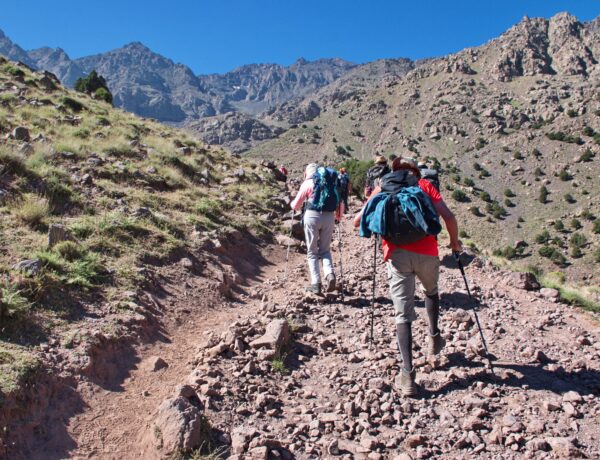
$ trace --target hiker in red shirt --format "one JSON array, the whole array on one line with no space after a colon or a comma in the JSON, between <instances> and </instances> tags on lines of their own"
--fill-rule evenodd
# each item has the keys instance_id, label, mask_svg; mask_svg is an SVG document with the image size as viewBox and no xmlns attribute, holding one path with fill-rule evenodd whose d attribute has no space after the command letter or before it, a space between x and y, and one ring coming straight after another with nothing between
<instances>
[{"instance_id":1,"label":"hiker in red shirt","mask_svg":"<svg viewBox=\"0 0 600 460\"><path fill-rule=\"evenodd\" d=\"M382 238L382 249L388 272L390 292L395 309L396 332L399 350L402 356L403 367L396 385L404 396L414 396L418 390L415 380L415 372L412 362L412 334L411 323L416 320L414 301L415 287L415 277L419 278L425 291L425 302L429 326L429 334L428 355L438 355L446 344L438 329L439 307L438 281L440 264L437 238L432 235L428 235L412 243L401 245L396 245ZM392 164L392 172L407 170L418 179L418 185L430 198L437 214L444 220L450 239L450 248L454 251L461 251L461 245L458 235L458 225L454 214L448 209L439 192L431 183L421 177L420 169L412 158L396 158ZM365 207L355 218L354 225L358 228ZM378 185L371 194L371 200L382 190Z\"/></svg>"}]
</instances>

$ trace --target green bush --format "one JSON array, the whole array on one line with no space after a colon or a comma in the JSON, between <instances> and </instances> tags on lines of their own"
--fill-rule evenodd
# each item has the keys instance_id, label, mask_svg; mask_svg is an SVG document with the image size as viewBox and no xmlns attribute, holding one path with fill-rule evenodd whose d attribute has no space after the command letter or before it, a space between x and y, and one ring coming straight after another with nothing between
<instances>
[{"instance_id":1,"label":"green bush","mask_svg":"<svg viewBox=\"0 0 600 460\"><path fill-rule=\"evenodd\" d=\"M523 247L515 248L511 246L507 246L504 248L498 248L493 251L493 255L505 258L509 260L515 259L523 254L524 249Z\"/></svg>"},{"instance_id":2,"label":"green bush","mask_svg":"<svg viewBox=\"0 0 600 460\"><path fill-rule=\"evenodd\" d=\"M550 239L550 235L548 231L546 229L539 234L535 236L535 242L539 244L543 244L548 242Z\"/></svg>"},{"instance_id":3,"label":"green bush","mask_svg":"<svg viewBox=\"0 0 600 460\"><path fill-rule=\"evenodd\" d=\"M361 199L364 199L364 190L366 178L366 174L369 168L373 166L373 162L369 160L359 160L355 158L351 158L340 164L339 167L344 167L350 176L352 189L353 194Z\"/></svg>"},{"instance_id":4,"label":"green bush","mask_svg":"<svg viewBox=\"0 0 600 460\"><path fill-rule=\"evenodd\" d=\"M561 181L568 181L572 179L572 175L565 169L563 169L559 172L558 176Z\"/></svg>"},{"instance_id":5,"label":"green bush","mask_svg":"<svg viewBox=\"0 0 600 460\"><path fill-rule=\"evenodd\" d=\"M566 259L560 251L550 246L544 246L538 250L539 253L542 257L549 258L555 265L562 266L566 263Z\"/></svg>"},{"instance_id":6,"label":"green bush","mask_svg":"<svg viewBox=\"0 0 600 460\"><path fill-rule=\"evenodd\" d=\"M112 104L113 98L112 94L111 93L108 89L104 88L98 88L94 93L94 98L100 100L101 100L110 104Z\"/></svg>"},{"instance_id":7,"label":"green bush","mask_svg":"<svg viewBox=\"0 0 600 460\"><path fill-rule=\"evenodd\" d=\"M463 181L464 185L468 187L473 187L475 186L475 182L470 178L466 177Z\"/></svg>"},{"instance_id":8,"label":"green bush","mask_svg":"<svg viewBox=\"0 0 600 460\"><path fill-rule=\"evenodd\" d=\"M470 200L468 196L461 190L457 189L453 191L452 196L453 199L459 202L469 202Z\"/></svg>"},{"instance_id":9,"label":"green bush","mask_svg":"<svg viewBox=\"0 0 600 460\"><path fill-rule=\"evenodd\" d=\"M595 221L594 222L592 228L592 232L596 234L600 234L600 219Z\"/></svg>"},{"instance_id":10,"label":"green bush","mask_svg":"<svg viewBox=\"0 0 600 460\"><path fill-rule=\"evenodd\" d=\"M50 206L46 198L33 194L25 194L15 210L16 217L22 222L33 228L38 226L43 223L50 213Z\"/></svg>"},{"instance_id":11,"label":"green bush","mask_svg":"<svg viewBox=\"0 0 600 460\"><path fill-rule=\"evenodd\" d=\"M583 134L588 137L593 137L595 133L594 129L588 126L585 126L583 129Z\"/></svg>"},{"instance_id":12,"label":"green bush","mask_svg":"<svg viewBox=\"0 0 600 460\"><path fill-rule=\"evenodd\" d=\"M483 215L478 206L473 206L469 208L469 210L474 216L479 217L483 217Z\"/></svg>"},{"instance_id":13,"label":"green bush","mask_svg":"<svg viewBox=\"0 0 600 460\"><path fill-rule=\"evenodd\" d=\"M594 157L595 156L593 152L588 147L583 154L579 157L579 161L582 162L591 162Z\"/></svg>"},{"instance_id":14,"label":"green bush","mask_svg":"<svg viewBox=\"0 0 600 460\"><path fill-rule=\"evenodd\" d=\"M548 199L547 198L549 194L549 193L548 189L544 186L540 187L539 198L540 203L544 204L547 203Z\"/></svg>"},{"instance_id":15,"label":"green bush","mask_svg":"<svg viewBox=\"0 0 600 460\"><path fill-rule=\"evenodd\" d=\"M78 79L75 84L75 90L90 95L92 95L96 98L112 104L113 95L108 88L107 83L104 77L98 75L94 69L87 77L83 77Z\"/></svg>"},{"instance_id":16,"label":"green bush","mask_svg":"<svg viewBox=\"0 0 600 460\"><path fill-rule=\"evenodd\" d=\"M581 146L584 142L581 137L572 135L568 135L563 132L559 131L560 132L550 132L545 135L551 140L555 140L564 142L569 143L574 143Z\"/></svg>"},{"instance_id":17,"label":"green bush","mask_svg":"<svg viewBox=\"0 0 600 460\"><path fill-rule=\"evenodd\" d=\"M61 101L64 106L76 113L81 112L85 107L81 102L73 98L66 96L64 96Z\"/></svg>"},{"instance_id":18,"label":"green bush","mask_svg":"<svg viewBox=\"0 0 600 460\"><path fill-rule=\"evenodd\" d=\"M574 233L571 237L569 242L571 247L581 248L582 247L587 243L587 239L584 234L578 233Z\"/></svg>"},{"instance_id":19,"label":"green bush","mask_svg":"<svg viewBox=\"0 0 600 460\"><path fill-rule=\"evenodd\" d=\"M579 219L575 218L573 218L570 223L570 225L573 229L577 230L582 228L582 225Z\"/></svg>"},{"instance_id":20,"label":"green bush","mask_svg":"<svg viewBox=\"0 0 600 460\"><path fill-rule=\"evenodd\" d=\"M511 198L509 197L514 197L516 196L512 190L508 188L504 190L504 194L505 196Z\"/></svg>"},{"instance_id":21,"label":"green bush","mask_svg":"<svg viewBox=\"0 0 600 460\"><path fill-rule=\"evenodd\" d=\"M497 219L499 219L507 215L507 212L505 208L500 205L497 201L493 201L486 204L486 211L491 214Z\"/></svg>"},{"instance_id":22,"label":"green bush","mask_svg":"<svg viewBox=\"0 0 600 460\"><path fill-rule=\"evenodd\" d=\"M597 248L594 253L594 260L596 263L600 263L600 248Z\"/></svg>"},{"instance_id":23,"label":"green bush","mask_svg":"<svg viewBox=\"0 0 600 460\"><path fill-rule=\"evenodd\" d=\"M490 202L491 201L491 197L489 193L485 191L481 191L483 192L480 192L479 196L482 200L486 202Z\"/></svg>"},{"instance_id":24,"label":"green bush","mask_svg":"<svg viewBox=\"0 0 600 460\"><path fill-rule=\"evenodd\" d=\"M22 295L21 291L7 281L2 281L0 284L0 318L4 319L7 318L14 318L22 315L28 312L31 307L31 305L27 298Z\"/></svg>"},{"instance_id":25,"label":"green bush","mask_svg":"<svg viewBox=\"0 0 600 460\"><path fill-rule=\"evenodd\" d=\"M555 220L554 226L555 230L561 232L565 230L565 228L564 224L562 220L557 220L556 222Z\"/></svg>"}]
</instances>

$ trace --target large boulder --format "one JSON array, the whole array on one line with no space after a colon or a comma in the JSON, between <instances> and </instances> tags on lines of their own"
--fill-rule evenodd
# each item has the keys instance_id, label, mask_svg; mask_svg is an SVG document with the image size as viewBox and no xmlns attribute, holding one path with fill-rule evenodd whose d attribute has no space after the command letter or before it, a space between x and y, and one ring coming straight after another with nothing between
<instances>
[{"instance_id":1,"label":"large boulder","mask_svg":"<svg viewBox=\"0 0 600 460\"><path fill-rule=\"evenodd\" d=\"M284 319L277 319L268 324L264 335L250 343L251 347L256 349L259 348L266 348L275 351L276 354L280 353L285 346L289 343L291 337L288 322Z\"/></svg>"},{"instance_id":2,"label":"large boulder","mask_svg":"<svg viewBox=\"0 0 600 460\"><path fill-rule=\"evenodd\" d=\"M208 422L197 405L192 404L187 398L179 396L177 397L164 400L159 407L152 425L153 433L157 447L163 450L166 454L191 451L209 443L209 427Z\"/></svg>"},{"instance_id":3,"label":"large boulder","mask_svg":"<svg viewBox=\"0 0 600 460\"><path fill-rule=\"evenodd\" d=\"M29 130L25 127L20 126L13 129L12 133L12 137L16 140L25 142L29 142L30 140L30 135Z\"/></svg>"},{"instance_id":4,"label":"large boulder","mask_svg":"<svg viewBox=\"0 0 600 460\"><path fill-rule=\"evenodd\" d=\"M530 291L535 290L539 290L541 286L534 274L527 272L513 272L508 275L506 280L508 284L516 288Z\"/></svg>"}]
</instances>

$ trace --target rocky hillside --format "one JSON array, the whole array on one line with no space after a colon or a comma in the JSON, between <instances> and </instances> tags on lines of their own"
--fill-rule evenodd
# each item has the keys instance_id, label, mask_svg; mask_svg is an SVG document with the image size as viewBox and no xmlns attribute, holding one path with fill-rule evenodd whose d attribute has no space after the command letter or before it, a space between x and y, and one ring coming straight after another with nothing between
<instances>
[{"instance_id":1,"label":"rocky hillside","mask_svg":"<svg viewBox=\"0 0 600 460\"><path fill-rule=\"evenodd\" d=\"M118 110L103 102L63 88L52 74L33 72L24 65L0 58L0 293L0 459L16 445L18 449L8 458L42 458L26 454L34 444L52 439L65 441L63 423L77 408L76 382L106 382L122 371L135 343L160 336L162 306L148 296L163 296L156 284L162 270L203 273L206 302L229 291L229 270L215 255L233 242L240 251L251 248L270 233L274 218L285 206L272 169L235 158L220 149L209 148L183 132ZM254 266L245 264L246 272Z\"/></svg>"},{"instance_id":2,"label":"rocky hillside","mask_svg":"<svg viewBox=\"0 0 600 460\"><path fill-rule=\"evenodd\" d=\"M443 194L460 215L467 239L478 248L504 255L526 268L565 272L570 279L592 286L598 286L600 208L596 199L600 169L600 100L598 94L600 70L600 42L596 23L584 24L565 12L548 20L526 18L498 38L480 47L468 49L454 55L421 63L404 77L392 75L358 84L349 73L309 99L321 108L318 117L252 149L251 156L274 158L298 167L312 159L322 159L336 164L351 157L369 159L376 151L385 155L410 153L439 166L443 171Z\"/></svg>"}]
</instances>

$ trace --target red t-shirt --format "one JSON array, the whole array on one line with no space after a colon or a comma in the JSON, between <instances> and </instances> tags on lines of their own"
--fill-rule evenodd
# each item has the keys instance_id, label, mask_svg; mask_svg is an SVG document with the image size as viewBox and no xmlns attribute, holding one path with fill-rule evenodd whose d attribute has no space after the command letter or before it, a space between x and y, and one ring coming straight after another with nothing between
<instances>
[{"instance_id":1,"label":"red t-shirt","mask_svg":"<svg viewBox=\"0 0 600 460\"><path fill-rule=\"evenodd\" d=\"M382 238L382 247L385 261L387 261L395 249L399 248L420 254L434 256L438 257L438 245L436 237L429 235L413 243L402 245L396 245L387 241ZM424 179L420 179L418 183L419 187L429 196L434 204L442 200L442 198L438 190L428 181Z\"/></svg>"}]
</instances>

